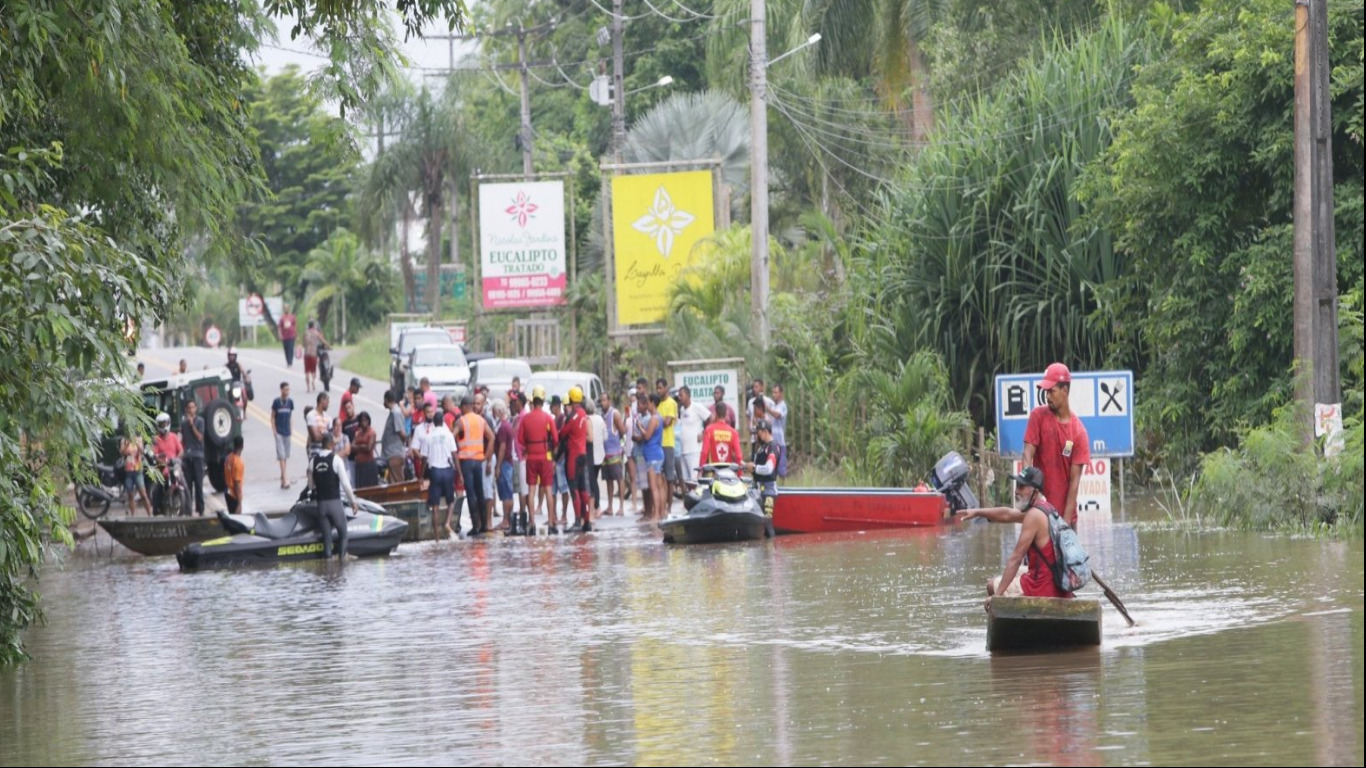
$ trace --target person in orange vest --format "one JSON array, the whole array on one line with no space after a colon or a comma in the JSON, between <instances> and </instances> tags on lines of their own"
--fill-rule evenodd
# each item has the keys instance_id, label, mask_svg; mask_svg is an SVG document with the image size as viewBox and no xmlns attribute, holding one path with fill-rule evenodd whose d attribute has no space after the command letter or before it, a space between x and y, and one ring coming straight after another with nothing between
<instances>
[{"instance_id":1,"label":"person in orange vest","mask_svg":"<svg viewBox=\"0 0 1366 768\"><path fill-rule=\"evenodd\" d=\"M715 417L711 424L707 426L703 433L703 441L699 467L714 463L740 463L743 459L742 451L737 430L727 422L728 408L724 402L717 402L715 406Z\"/></svg>"},{"instance_id":2,"label":"person in orange vest","mask_svg":"<svg viewBox=\"0 0 1366 768\"><path fill-rule=\"evenodd\" d=\"M486 533L490 524L484 491L485 464L494 458L493 448L494 436L482 415L474 412L474 398L467 394L461 399L461 416L457 419L455 432L461 473L466 489L466 495L472 522L471 536Z\"/></svg>"}]
</instances>

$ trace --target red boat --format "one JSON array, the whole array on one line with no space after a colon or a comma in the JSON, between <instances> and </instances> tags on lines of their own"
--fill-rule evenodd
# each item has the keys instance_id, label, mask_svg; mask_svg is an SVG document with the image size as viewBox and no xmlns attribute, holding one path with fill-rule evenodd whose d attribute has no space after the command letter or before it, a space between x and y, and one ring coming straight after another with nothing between
<instances>
[{"instance_id":1,"label":"red boat","mask_svg":"<svg viewBox=\"0 0 1366 768\"><path fill-rule=\"evenodd\" d=\"M900 488L798 488L782 487L774 503L773 522L777 533L802 533L856 531L941 525L952 522L949 500L942 494L934 491L918 491Z\"/></svg>"}]
</instances>

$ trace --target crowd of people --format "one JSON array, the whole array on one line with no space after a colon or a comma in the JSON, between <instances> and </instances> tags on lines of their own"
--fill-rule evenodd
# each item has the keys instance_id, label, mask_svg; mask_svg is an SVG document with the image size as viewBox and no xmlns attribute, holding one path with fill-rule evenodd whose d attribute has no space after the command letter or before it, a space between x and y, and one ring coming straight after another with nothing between
<instances>
[{"instance_id":1,"label":"crowd of people","mask_svg":"<svg viewBox=\"0 0 1366 768\"><path fill-rule=\"evenodd\" d=\"M754 381L743 413L749 424L751 461L744 462L735 415L726 404L724 387L715 387L709 406L694 400L688 386L671 389L665 379L656 380L652 389L643 376L623 395L603 393L595 403L575 386L564 396L546 394L539 386L526 392L517 378L508 391L494 398L485 386L459 398L438 395L426 379L410 391L385 391L379 423L355 405L361 382L353 377L335 412L328 392L321 392L303 414L308 455L317 455L330 435L332 452L340 458L355 489L421 479L436 536L459 535L462 512L469 511L471 535L498 529L513 534L534 534L543 521L547 533L590 531L601 516L626 516L628 502L641 522L657 522L670 513L673 503L697 482L699 469L709 463L736 463L755 473L770 499L786 469L785 426L788 414L781 385L766 391L762 380ZM282 488L288 488L295 405L287 382L282 384L270 410Z\"/></svg>"}]
</instances>

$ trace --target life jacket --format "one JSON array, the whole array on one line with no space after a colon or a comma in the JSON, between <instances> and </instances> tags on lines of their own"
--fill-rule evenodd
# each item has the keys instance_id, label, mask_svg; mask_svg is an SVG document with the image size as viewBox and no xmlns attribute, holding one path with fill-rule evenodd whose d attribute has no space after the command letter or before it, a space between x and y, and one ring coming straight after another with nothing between
<instances>
[{"instance_id":1,"label":"life jacket","mask_svg":"<svg viewBox=\"0 0 1366 768\"><path fill-rule=\"evenodd\" d=\"M484 431L486 427L486 423L483 417L476 413L472 412L462 415L458 420L463 428L463 436L458 439L458 457L462 460L477 460L481 461L486 458L484 450Z\"/></svg>"},{"instance_id":2,"label":"life jacket","mask_svg":"<svg viewBox=\"0 0 1366 768\"><path fill-rule=\"evenodd\" d=\"M333 464L335 454L330 451L315 454L311 459L311 469L315 492L315 497L317 501L339 500L341 496L341 482Z\"/></svg>"}]
</instances>

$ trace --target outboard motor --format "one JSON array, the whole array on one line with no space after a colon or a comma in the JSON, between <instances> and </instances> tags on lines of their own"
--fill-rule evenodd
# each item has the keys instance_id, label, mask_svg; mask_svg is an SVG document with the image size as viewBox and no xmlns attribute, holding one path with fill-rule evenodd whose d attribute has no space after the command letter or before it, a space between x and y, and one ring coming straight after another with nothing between
<instances>
[{"instance_id":1,"label":"outboard motor","mask_svg":"<svg viewBox=\"0 0 1366 768\"><path fill-rule=\"evenodd\" d=\"M948 499L953 512L980 507L978 499L967 484L969 465L958 452L950 452L937 462L930 479L931 485Z\"/></svg>"}]
</instances>

